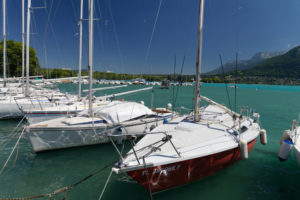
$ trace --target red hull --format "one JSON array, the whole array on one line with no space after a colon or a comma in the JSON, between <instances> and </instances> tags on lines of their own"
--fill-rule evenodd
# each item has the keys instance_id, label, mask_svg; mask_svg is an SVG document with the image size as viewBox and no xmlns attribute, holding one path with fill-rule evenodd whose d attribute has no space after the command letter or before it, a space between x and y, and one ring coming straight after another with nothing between
<instances>
[{"instance_id":1,"label":"red hull","mask_svg":"<svg viewBox=\"0 0 300 200\"><path fill-rule=\"evenodd\" d=\"M188 183L213 174L233 164L241 159L239 147L237 148L214 154L203 157L183 161L165 165L132 171L126 172L130 176L146 189L149 190L149 184L151 188L151 192L157 192ZM248 143L248 150L250 153L256 142L256 138L254 140Z\"/></svg>"}]
</instances>

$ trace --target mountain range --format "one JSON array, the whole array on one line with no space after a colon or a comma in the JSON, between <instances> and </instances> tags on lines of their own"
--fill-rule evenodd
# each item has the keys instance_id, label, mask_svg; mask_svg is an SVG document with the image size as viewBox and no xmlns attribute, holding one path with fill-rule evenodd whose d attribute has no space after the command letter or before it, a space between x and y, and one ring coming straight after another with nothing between
<instances>
[{"instance_id":1,"label":"mountain range","mask_svg":"<svg viewBox=\"0 0 300 200\"><path fill-rule=\"evenodd\" d=\"M286 52L281 51L279 52L259 52L252 56L252 58L248 60L242 60L238 61L238 70L241 71L245 70L250 69L257 66L259 64L268 59L284 54ZM233 60L223 64L224 72L225 73L229 73L230 72L235 71L236 67L236 62L237 61ZM216 69L205 73L205 75L215 75L222 74L223 72L222 68L221 66Z\"/></svg>"},{"instance_id":2,"label":"mountain range","mask_svg":"<svg viewBox=\"0 0 300 200\"><path fill-rule=\"evenodd\" d=\"M288 51L288 52L282 55L273 57L265 60L248 70L242 71L243 76L254 76L252 75L259 76L269 77L286 78L300 78L300 46L298 46Z\"/></svg>"}]
</instances>

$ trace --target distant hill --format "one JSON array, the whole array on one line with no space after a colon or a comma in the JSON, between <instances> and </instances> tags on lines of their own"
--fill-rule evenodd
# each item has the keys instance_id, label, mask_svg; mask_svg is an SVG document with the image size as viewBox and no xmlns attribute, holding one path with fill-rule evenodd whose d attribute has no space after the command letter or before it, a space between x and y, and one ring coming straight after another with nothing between
<instances>
[{"instance_id":1,"label":"distant hill","mask_svg":"<svg viewBox=\"0 0 300 200\"><path fill-rule=\"evenodd\" d=\"M242 60L238 61L238 70L240 71L250 69L254 67L258 64L262 62L267 59L271 58L275 56L281 55L285 52L259 52L252 56L252 58L248 60ZM224 73L228 73L234 71L235 71L236 65L236 61L234 60L232 61L230 61L224 64L223 65L224 69ZM216 69L209 72L205 73L205 75L213 75L222 74L223 72L221 66Z\"/></svg>"},{"instance_id":2,"label":"distant hill","mask_svg":"<svg viewBox=\"0 0 300 200\"><path fill-rule=\"evenodd\" d=\"M243 71L239 72L244 76L263 76L267 77L288 78L300 78L300 46L297 46L286 53L282 55L270 58L265 60L254 67L250 69Z\"/></svg>"}]
</instances>

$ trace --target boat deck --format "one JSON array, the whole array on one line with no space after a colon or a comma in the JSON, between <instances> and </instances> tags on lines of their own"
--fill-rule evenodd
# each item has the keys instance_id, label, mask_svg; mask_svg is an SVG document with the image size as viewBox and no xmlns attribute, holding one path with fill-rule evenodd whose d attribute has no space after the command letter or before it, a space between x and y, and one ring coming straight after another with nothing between
<instances>
[{"instance_id":1,"label":"boat deck","mask_svg":"<svg viewBox=\"0 0 300 200\"><path fill-rule=\"evenodd\" d=\"M175 147L172 146L171 142L162 142L163 138L167 136L163 133L147 135L136 144L135 149L136 153L139 158L140 163L143 163L143 155L146 164L156 166L171 162L190 159L196 157L200 157L228 150L238 146L236 129L232 126L238 127L235 124L231 115L216 106L210 105L202 112L201 121L196 123L186 118L179 122L172 121L168 124L161 125L154 129L153 132L164 132L173 137L171 140ZM250 142L258 136L259 126L255 124L249 119L245 119L241 122L241 126L249 127L249 129L241 134L242 138ZM128 168L139 165L132 149L123 162ZM180 153L180 157L176 152L174 148ZM252 124L255 126L250 126Z\"/></svg>"}]
</instances>

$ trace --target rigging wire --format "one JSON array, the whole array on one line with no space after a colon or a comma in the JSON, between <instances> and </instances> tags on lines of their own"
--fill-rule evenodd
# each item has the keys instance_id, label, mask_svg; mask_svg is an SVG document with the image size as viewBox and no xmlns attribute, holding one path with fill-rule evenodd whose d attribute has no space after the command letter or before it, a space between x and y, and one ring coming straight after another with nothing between
<instances>
[{"instance_id":1,"label":"rigging wire","mask_svg":"<svg viewBox=\"0 0 300 200\"><path fill-rule=\"evenodd\" d=\"M48 62L48 59L46 54L47 50L46 48L47 40L48 31L49 27L52 32L55 42L59 58L60 61L62 61L60 50L55 33L51 22L51 16L53 12L53 21L54 19L56 14L61 3L61 0L58 1L58 5L57 6L54 10L52 13L52 11L54 6L53 0L51 2L50 9L49 13L46 8L45 10L47 16L48 15L46 22L46 26L45 28L43 44L45 61L45 66L47 69L47 73L48 75L48 70L47 66ZM51 74L50 75L51 77Z\"/></svg>"},{"instance_id":2,"label":"rigging wire","mask_svg":"<svg viewBox=\"0 0 300 200\"><path fill-rule=\"evenodd\" d=\"M47 41L46 38L47 40L48 26L49 28L48 24L49 24L52 11L53 5L53 0L52 0L50 5L50 9L49 13L46 8L45 10L47 16L48 15L46 19L46 24L45 22L46 26L44 32L43 46L44 54L44 61L45 67L47 71L47 78L49 78L48 70L47 65L48 64L47 59L48 59L47 56L47 50L46 45Z\"/></svg>"},{"instance_id":3,"label":"rigging wire","mask_svg":"<svg viewBox=\"0 0 300 200\"><path fill-rule=\"evenodd\" d=\"M105 45L103 37L103 32L101 28L101 24L100 23L96 23L96 28L98 29L100 41L101 44L99 45L101 50L103 53L102 55L101 53L102 59L101 58L99 62L100 62L100 67L101 65L101 61L103 64L103 68L106 68L104 67L105 63L103 61L105 57ZM100 2L96 2L95 5L95 12L97 15L97 12L101 21L103 19L102 14Z\"/></svg>"},{"instance_id":4,"label":"rigging wire","mask_svg":"<svg viewBox=\"0 0 300 200\"><path fill-rule=\"evenodd\" d=\"M153 38L157 23L161 7L163 0L160 0L158 8L155 19L154 24L153 26L151 35L148 45L145 58L144 63L144 68L145 68L147 63L150 52L150 50L152 43ZM151 69L150 70L151 72Z\"/></svg>"},{"instance_id":5,"label":"rigging wire","mask_svg":"<svg viewBox=\"0 0 300 200\"><path fill-rule=\"evenodd\" d=\"M180 77L181 80L178 79L178 81L180 81L182 85L182 77L184 65L186 56L184 55L181 68L180 75L181 79ZM175 107L177 99L179 89L180 83L177 87L176 93L175 97L174 106Z\"/></svg>"},{"instance_id":6,"label":"rigging wire","mask_svg":"<svg viewBox=\"0 0 300 200\"><path fill-rule=\"evenodd\" d=\"M173 88L172 97L172 103L174 107L175 105L174 103L175 101L174 97L175 93L175 80L176 66L176 55L175 53L174 60L174 74L173 81L172 90Z\"/></svg>"},{"instance_id":7,"label":"rigging wire","mask_svg":"<svg viewBox=\"0 0 300 200\"><path fill-rule=\"evenodd\" d=\"M229 93L228 91L227 82L225 76L224 68L222 60L222 58L221 54L219 54L220 62L221 65L223 78L225 85L227 97L230 109L231 111L232 109Z\"/></svg>"},{"instance_id":8,"label":"rigging wire","mask_svg":"<svg viewBox=\"0 0 300 200\"><path fill-rule=\"evenodd\" d=\"M31 33L29 34L33 35L37 34L38 30L37 32L37 25L35 17L34 12L33 13L31 9L32 15L31 13L32 18L32 20L31 18L32 23L30 23L31 27Z\"/></svg>"},{"instance_id":9,"label":"rigging wire","mask_svg":"<svg viewBox=\"0 0 300 200\"><path fill-rule=\"evenodd\" d=\"M70 0L72 5L73 15L74 15L74 19L78 19L79 13L75 7L74 0ZM73 25L75 35L79 35L78 32L78 31ZM76 23L76 28L78 25L78 23ZM78 22L80 20L79 18Z\"/></svg>"},{"instance_id":10,"label":"rigging wire","mask_svg":"<svg viewBox=\"0 0 300 200\"><path fill-rule=\"evenodd\" d=\"M72 4L73 14L75 19L78 18L79 14L76 9L75 7L74 0L70 0L71 4Z\"/></svg>"},{"instance_id":11,"label":"rigging wire","mask_svg":"<svg viewBox=\"0 0 300 200\"><path fill-rule=\"evenodd\" d=\"M122 56L120 45L118 36L117 31L116 25L114 19L111 7L110 0L108 0L108 7L110 15L112 22L114 35L118 51L121 63L122 73L124 73L124 63L123 54Z\"/></svg>"},{"instance_id":12,"label":"rigging wire","mask_svg":"<svg viewBox=\"0 0 300 200\"><path fill-rule=\"evenodd\" d=\"M49 21L50 23L50 30L52 31L53 37L54 38L57 50L57 51L59 58L60 63L62 62L61 49L60 49L58 41L54 30L53 25L51 21ZM60 0L58 2L57 8L54 10L53 19L52 18L53 22L56 16L56 12L57 14L58 8L59 8L62 1Z\"/></svg>"},{"instance_id":13,"label":"rigging wire","mask_svg":"<svg viewBox=\"0 0 300 200\"><path fill-rule=\"evenodd\" d=\"M31 19L32 23L30 23L30 29L31 31L30 35L34 35L38 34L38 31L36 18L33 11L32 10L29 12L32 12L31 17L32 15ZM33 37L31 41L33 47L34 46L39 46L34 44L37 44L37 42ZM37 62L35 62L35 75L39 75L37 73L38 71L37 66ZM33 75L33 72L32 73Z\"/></svg>"}]
</instances>

